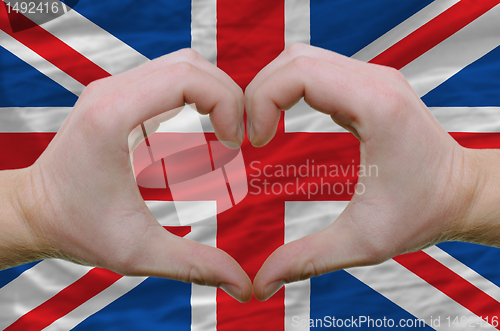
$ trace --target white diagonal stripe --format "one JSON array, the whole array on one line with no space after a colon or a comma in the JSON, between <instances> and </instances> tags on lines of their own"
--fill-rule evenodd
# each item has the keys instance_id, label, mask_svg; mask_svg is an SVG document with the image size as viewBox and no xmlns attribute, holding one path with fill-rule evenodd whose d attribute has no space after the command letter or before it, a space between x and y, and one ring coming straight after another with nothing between
<instances>
[{"instance_id":1,"label":"white diagonal stripe","mask_svg":"<svg viewBox=\"0 0 500 331\"><path fill-rule=\"evenodd\" d=\"M16 319L50 298L85 274L91 268L73 264L69 262L58 260L45 260L24 273L0 290L0 308L5 308L0 310L0 327L5 327L13 323ZM89 317L121 297L143 282L148 277L122 277L116 282L66 315L55 321L43 330L48 331L68 331ZM201 286L192 284L191 304L192 308L192 330L216 330L216 288ZM192 231L184 238L215 246L216 242L216 216L215 215L190 227ZM165 226L176 226L179 222L172 210L173 204L167 201L147 201L146 203L160 223ZM29 276L29 273L40 274L40 269L46 271L37 277ZM61 270L58 266L64 266L66 270ZM21 294L21 301L15 296Z\"/></svg>"},{"instance_id":2,"label":"white diagonal stripe","mask_svg":"<svg viewBox=\"0 0 500 331\"><path fill-rule=\"evenodd\" d=\"M420 96L422 96L448 79L468 65L485 55L500 44L500 5L498 5L444 41L401 69L401 71L406 77ZM450 132L499 132L498 120L496 116L495 107L477 107L473 108L461 107L453 107L441 108L435 107L431 110L440 123ZM432 3L354 55L353 58L368 61L379 54L459 1L455 0L439 0ZM317 112L306 104L303 99L299 103L285 113L285 132L348 132L334 123L328 115ZM457 112L456 116L451 114L455 111Z\"/></svg>"},{"instance_id":3,"label":"white diagonal stripe","mask_svg":"<svg viewBox=\"0 0 500 331\"><path fill-rule=\"evenodd\" d=\"M24 45L0 29L0 46L1 46L21 59L60 85L76 95L79 96L85 87L85 86L64 72Z\"/></svg>"},{"instance_id":4,"label":"white diagonal stripe","mask_svg":"<svg viewBox=\"0 0 500 331\"><path fill-rule=\"evenodd\" d=\"M458 316L459 319L463 316L468 319L466 322L471 322L476 315L444 294L398 263L391 259L379 265L366 267L346 269L347 272L419 319L423 319L430 326L431 320L440 319L440 325L431 325L434 330L454 330L467 331L471 329L467 323L459 324L448 323L447 318L451 316L451 320ZM484 324L480 329L489 330L496 330L492 326ZM480 320L478 316L475 324Z\"/></svg>"},{"instance_id":5,"label":"white diagonal stripe","mask_svg":"<svg viewBox=\"0 0 500 331\"><path fill-rule=\"evenodd\" d=\"M352 56L352 58L367 62L386 50L390 47L440 14L458 2L458 0L437 0L421 10ZM348 131L334 123L328 115L320 113L308 106L302 98L293 108L285 112L285 132L348 132ZM309 44L309 27L302 32L292 26L288 30L285 26L285 45L298 41ZM286 23L286 8L285 10L285 25ZM297 19L296 22L301 22ZM293 18L295 16L289 15Z\"/></svg>"},{"instance_id":6,"label":"white diagonal stripe","mask_svg":"<svg viewBox=\"0 0 500 331\"><path fill-rule=\"evenodd\" d=\"M136 66L148 60L130 48L74 11L71 11L57 19L43 25L45 29L110 73L115 74ZM4 108L3 117L9 119L14 128L4 128L2 132L44 132L57 131L63 120L61 114L67 114L70 109L56 108L8 108ZM66 330L78 324L86 318L120 297L142 282L145 278L134 278L124 277L111 286L48 327L47 330ZM11 39L1 38L1 45L43 73L74 93L78 95L83 91L84 86L37 55L28 48L19 43L14 39L7 36ZM192 285L192 330L216 330L216 289ZM186 238L199 241L205 244L216 246L216 221L215 216L192 227L192 232ZM209 45L215 52L210 56L203 50L197 49L215 64L216 57L215 30L215 1L212 1L213 20L213 44ZM31 289L33 297L41 297L40 293L44 291L44 285L39 285ZM155 215L163 225L169 224L172 215ZM29 279L23 274L16 283L11 283L3 288L15 287L14 293L19 290L16 284ZM53 114L55 120L51 125L39 119L49 113ZM51 279L60 286L59 290L69 286L71 282L64 283L55 277ZM15 124L17 116L23 117L28 124ZM27 308L23 305L22 315L35 307ZM200 7L194 4L207 1L193 1L194 11ZM208 128L205 132L214 130L208 121ZM40 304L54 295L40 299ZM111 45L112 49L103 54L102 49L108 49ZM14 306L11 299L5 303ZM193 46L196 46L196 38L193 38ZM44 278L41 283L45 284L48 280ZM11 114L18 110L20 114ZM167 216L168 220L164 220L163 216ZM42 261L42 266L48 262ZM10 312L9 316L16 316ZM74 89L73 82L77 83Z\"/></svg>"},{"instance_id":7,"label":"white diagonal stripe","mask_svg":"<svg viewBox=\"0 0 500 331\"><path fill-rule=\"evenodd\" d=\"M45 331L66 331L71 329L89 317L118 299L142 283L148 277L122 277L116 282L66 315L55 321L50 325L43 330ZM216 330L216 288L192 284L191 297L192 320L191 331L201 330L205 331ZM214 246L216 242L216 220L215 215L191 227L191 232L185 238ZM168 201L146 201L146 203L160 223L165 226L175 226L179 224L171 214L175 214L175 209L172 211L173 203ZM164 208L160 208L163 203Z\"/></svg>"},{"instance_id":8,"label":"white diagonal stripe","mask_svg":"<svg viewBox=\"0 0 500 331\"><path fill-rule=\"evenodd\" d=\"M435 330L469 330L469 325L451 324L449 328L446 318L450 316L453 320L455 316L471 318L477 316L441 292L393 260L389 260L379 265L373 266L346 269L347 272L419 319L423 319L427 324L431 324L431 319L440 318L441 326L431 325ZM305 201L301 202L285 202L285 242L298 239L303 236L326 227L334 221L347 205L346 201ZM461 275L468 277L473 273L467 266L459 265L442 254L431 248L430 252L438 257L440 262L444 261L446 266L450 266ZM304 309L298 311L293 305L291 311L301 319L309 319L308 311ZM474 281L480 289L487 290L495 289L489 284L475 277ZM495 330L492 326L484 325L484 330ZM308 326L299 330L309 330ZM288 300L285 296L285 305ZM491 295L496 295L494 291Z\"/></svg>"},{"instance_id":9,"label":"white diagonal stripe","mask_svg":"<svg viewBox=\"0 0 500 331\"><path fill-rule=\"evenodd\" d=\"M76 281L87 273L91 268L71 263L66 261L53 259L55 260L44 260L26 271L0 289L0 328L2 330L22 316L51 298L62 290Z\"/></svg>"},{"instance_id":10,"label":"white diagonal stripe","mask_svg":"<svg viewBox=\"0 0 500 331\"><path fill-rule=\"evenodd\" d=\"M67 331L72 329L84 320L97 312L127 293L147 279L147 277L122 277L110 286L70 312L43 329L45 331Z\"/></svg>"},{"instance_id":11,"label":"white diagonal stripe","mask_svg":"<svg viewBox=\"0 0 500 331\"><path fill-rule=\"evenodd\" d=\"M70 10L65 14L55 19L41 25L41 27L53 35L91 61L112 75L120 73L136 67L149 61L146 57L111 34L98 26L74 10ZM43 15L33 15L30 19L35 20L35 24L44 22L36 22L36 19L43 19Z\"/></svg>"},{"instance_id":12,"label":"white diagonal stripe","mask_svg":"<svg viewBox=\"0 0 500 331\"><path fill-rule=\"evenodd\" d=\"M453 257L443 250L436 246L431 246L423 251L439 262L463 278L482 291L486 293L490 296L496 300L500 302L500 289L498 286L482 276L475 271Z\"/></svg>"},{"instance_id":13,"label":"white diagonal stripe","mask_svg":"<svg viewBox=\"0 0 500 331\"><path fill-rule=\"evenodd\" d=\"M352 58L367 62L371 60L398 42L448 9L452 6L459 2L459 0L436 0L427 6L380 37L353 55Z\"/></svg>"},{"instance_id":14,"label":"white diagonal stripe","mask_svg":"<svg viewBox=\"0 0 500 331\"><path fill-rule=\"evenodd\" d=\"M400 70L408 80L420 98L447 80L468 65L482 57L500 45L500 4L499 4L445 40L422 55L402 68Z\"/></svg>"}]
</instances>

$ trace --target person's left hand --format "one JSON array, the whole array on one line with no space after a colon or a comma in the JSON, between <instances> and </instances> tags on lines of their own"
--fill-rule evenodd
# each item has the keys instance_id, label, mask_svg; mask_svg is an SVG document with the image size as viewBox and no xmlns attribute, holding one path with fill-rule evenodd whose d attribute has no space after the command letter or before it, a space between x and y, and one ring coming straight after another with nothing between
<instances>
[{"instance_id":1,"label":"person's left hand","mask_svg":"<svg viewBox=\"0 0 500 331\"><path fill-rule=\"evenodd\" d=\"M266 260L254 279L254 295L260 300L266 300L284 284L349 267L377 264L399 254L420 249L451 238L471 240L472 236L464 237L465 222L475 202L484 171L475 169L475 159L481 153L461 147L440 125L401 74L393 68L360 62L326 50L306 45L296 44L288 48L256 76L245 91L249 138L254 146L262 146L268 143L275 134L281 111L290 108L303 97L310 106L330 116L334 121L354 134L360 141L360 160L362 168L377 167L377 175L361 177L357 180L366 189L361 193L356 192L346 208L334 223L322 230L280 247ZM480 233L474 237L484 240L485 235Z\"/></svg>"}]
</instances>

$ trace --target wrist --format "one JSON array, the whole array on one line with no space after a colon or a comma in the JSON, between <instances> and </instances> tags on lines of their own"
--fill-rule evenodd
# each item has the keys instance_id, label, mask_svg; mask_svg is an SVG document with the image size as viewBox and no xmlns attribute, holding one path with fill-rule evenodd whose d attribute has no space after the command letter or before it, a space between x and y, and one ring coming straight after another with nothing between
<instances>
[{"instance_id":1,"label":"wrist","mask_svg":"<svg viewBox=\"0 0 500 331\"><path fill-rule=\"evenodd\" d=\"M36 211L28 207L32 204L32 193L30 185L30 168L14 170L0 171L0 222L2 229L0 236L0 270L41 259L45 256L40 248L38 237L31 228L30 223L29 215L35 215Z\"/></svg>"},{"instance_id":2,"label":"wrist","mask_svg":"<svg viewBox=\"0 0 500 331\"><path fill-rule=\"evenodd\" d=\"M500 247L500 206L499 202L500 192L500 175L497 169L500 164L500 150L474 149L464 149L464 174L465 182L463 183L465 199L460 200L464 205L464 211L462 216L459 220L460 227L455 239L457 240L492 246Z\"/></svg>"}]
</instances>

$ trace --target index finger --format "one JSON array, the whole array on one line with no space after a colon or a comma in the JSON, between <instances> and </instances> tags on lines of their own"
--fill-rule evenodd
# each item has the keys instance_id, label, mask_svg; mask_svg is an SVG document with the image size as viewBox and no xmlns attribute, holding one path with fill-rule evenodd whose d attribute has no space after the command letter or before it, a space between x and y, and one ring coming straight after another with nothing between
<instances>
[{"instance_id":1,"label":"index finger","mask_svg":"<svg viewBox=\"0 0 500 331\"><path fill-rule=\"evenodd\" d=\"M95 136L96 131L100 136L99 140L104 134L107 140L117 140L121 144L127 141L128 136L131 131L146 120L165 112L182 106L186 103L195 104L198 111L202 114L209 114L217 136L221 141L232 142L240 145L243 138L242 125L242 115L239 109L237 96L217 79L188 62L180 62L166 68L154 72L138 80L120 87L108 93L99 93L99 89L107 83L102 81L93 83L88 87L88 96L79 100L75 108L82 108L86 111L76 111L74 116L80 116L88 128L94 132L88 136Z\"/></svg>"},{"instance_id":2,"label":"index finger","mask_svg":"<svg viewBox=\"0 0 500 331\"><path fill-rule=\"evenodd\" d=\"M374 66L358 60L352 59L340 54L327 50L321 48L299 43L295 43L288 46L282 53L259 72L245 90L246 102L247 109L251 107L251 101L253 94L259 86L263 84L270 76L285 66L296 58L302 56L312 57L316 59L330 63L353 72L361 72L369 70L374 70Z\"/></svg>"},{"instance_id":3,"label":"index finger","mask_svg":"<svg viewBox=\"0 0 500 331\"><path fill-rule=\"evenodd\" d=\"M259 85L251 95L247 95L248 134L251 142L254 146L262 146L268 143L276 132L281 110L289 109L303 97L310 106L319 111L330 115L337 123L353 129L362 135L360 121L365 118L372 101L378 88L372 88L378 84L367 75L355 72L328 62L305 56L301 56L294 59L270 75L264 82Z\"/></svg>"},{"instance_id":4,"label":"index finger","mask_svg":"<svg viewBox=\"0 0 500 331\"><path fill-rule=\"evenodd\" d=\"M199 53L195 49L185 48L162 56L130 70L108 78L106 90L110 91L134 82L163 69L181 62L188 62L203 71L212 76L232 92L238 99L239 107L242 114L243 112L243 93L240 87L223 71L208 61Z\"/></svg>"}]
</instances>

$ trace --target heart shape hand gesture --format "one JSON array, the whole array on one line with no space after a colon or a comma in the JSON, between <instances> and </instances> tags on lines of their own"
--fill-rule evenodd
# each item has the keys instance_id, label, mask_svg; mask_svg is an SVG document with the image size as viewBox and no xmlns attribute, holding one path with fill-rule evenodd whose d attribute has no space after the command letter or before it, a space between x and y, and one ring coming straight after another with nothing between
<instances>
[{"instance_id":1,"label":"heart shape hand gesture","mask_svg":"<svg viewBox=\"0 0 500 331\"><path fill-rule=\"evenodd\" d=\"M246 302L254 295L260 300L266 300L284 284L344 268L378 263L402 253L420 249L444 240L455 239L492 243L498 232L476 239L481 232L477 225L478 218L486 224L490 219L479 211L495 204L484 197L495 185L485 185L486 171L476 171L479 160L491 159L491 153L464 149L442 128L400 73L391 68L360 62L323 49L297 44L288 48L256 76L244 93L224 72L206 61L194 51L183 50L162 57L130 71L94 82L87 87L59 132L39 159L29 168L1 173L0 182L10 189L0 192L0 206L4 207L5 222L0 253L3 268L42 258L61 258L83 264L101 266L125 275L143 275L163 277L222 288L239 301ZM150 118L188 103L194 103L201 114L209 114L218 139L240 145L244 138L243 112L246 105L248 138L255 147L262 146L271 140L276 131L281 111L290 108L302 98L311 106L354 134L360 141L361 165L377 165L378 176L358 179L366 188L364 194L355 194L345 210L330 227L278 248L266 261L252 283L246 273L234 259L221 250L178 237L163 229L147 208L137 188L129 155L128 136L133 129Z\"/></svg>"}]
</instances>

